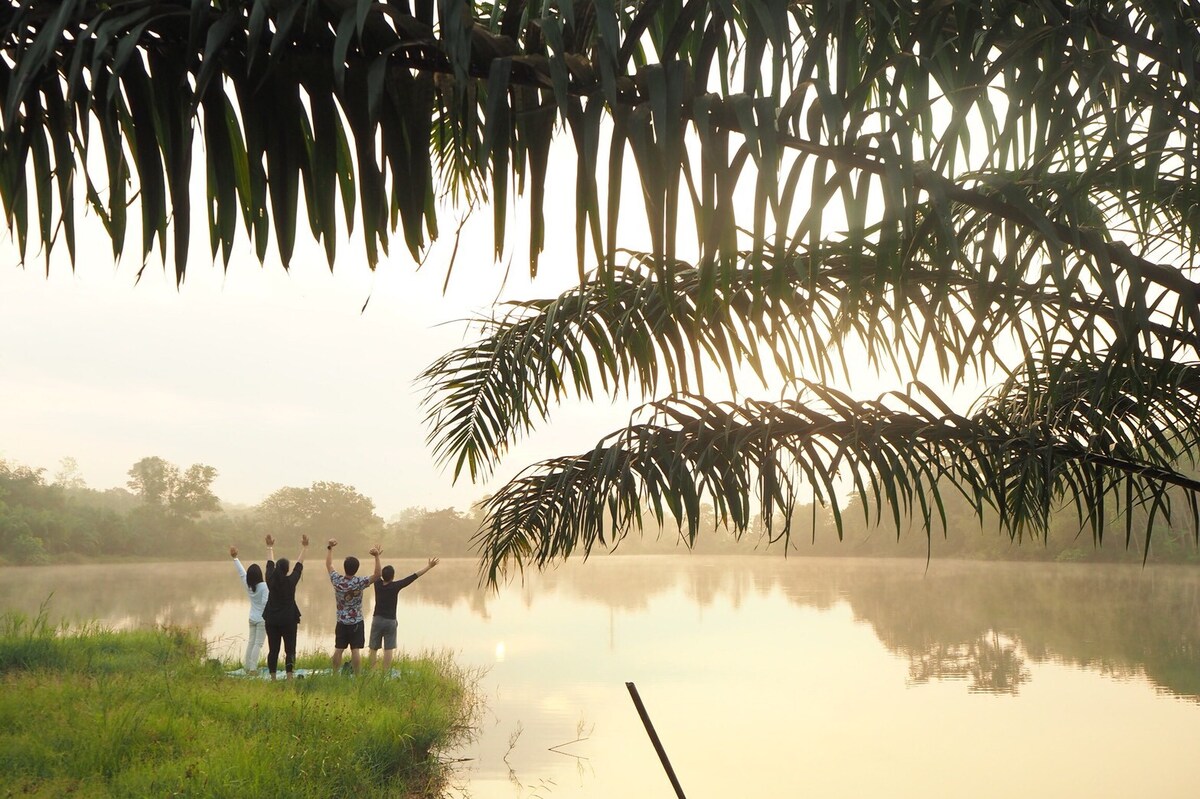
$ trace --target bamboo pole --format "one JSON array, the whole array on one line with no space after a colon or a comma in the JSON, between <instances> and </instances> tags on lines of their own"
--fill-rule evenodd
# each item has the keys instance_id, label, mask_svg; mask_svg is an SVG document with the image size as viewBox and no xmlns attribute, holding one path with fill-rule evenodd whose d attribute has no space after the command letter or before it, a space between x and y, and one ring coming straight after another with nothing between
<instances>
[{"instance_id":1,"label":"bamboo pole","mask_svg":"<svg viewBox=\"0 0 1200 799\"><path fill-rule=\"evenodd\" d=\"M661 742L655 730L634 683L626 681L626 686L646 730L671 783L678 799L686 799L682 789Z\"/></svg>"}]
</instances>

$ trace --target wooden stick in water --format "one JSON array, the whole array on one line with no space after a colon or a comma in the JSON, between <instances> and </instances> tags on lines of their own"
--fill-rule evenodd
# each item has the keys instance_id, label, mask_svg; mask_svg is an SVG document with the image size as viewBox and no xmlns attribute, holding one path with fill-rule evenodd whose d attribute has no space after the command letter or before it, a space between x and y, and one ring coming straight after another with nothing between
<instances>
[{"instance_id":1,"label":"wooden stick in water","mask_svg":"<svg viewBox=\"0 0 1200 799\"><path fill-rule=\"evenodd\" d=\"M661 742L654 728L634 683L626 682L627 688L644 726L672 785L678 799L686 799L686 798Z\"/></svg>"}]
</instances>

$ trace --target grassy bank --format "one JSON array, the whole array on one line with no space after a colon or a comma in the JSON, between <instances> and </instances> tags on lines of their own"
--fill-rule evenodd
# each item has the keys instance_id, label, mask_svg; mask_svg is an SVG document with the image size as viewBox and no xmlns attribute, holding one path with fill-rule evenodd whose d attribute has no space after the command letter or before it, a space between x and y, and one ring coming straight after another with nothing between
<instances>
[{"instance_id":1,"label":"grassy bank","mask_svg":"<svg viewBox=\"0 0 1200 799\"><path fill-rule=\"evenodd\" d=\"M466 679L447 659L402 660L403 678L325 676L287 682L236 679L224 674L235 665L206 661L204 643L188 630L114 631L98 628L54 631L41 620L10 614L0 617L0 796L56 796L321 797L422 797L439 795L448 776L436 753L468 734L472 699Z\"/></svg>"}]
</instances>

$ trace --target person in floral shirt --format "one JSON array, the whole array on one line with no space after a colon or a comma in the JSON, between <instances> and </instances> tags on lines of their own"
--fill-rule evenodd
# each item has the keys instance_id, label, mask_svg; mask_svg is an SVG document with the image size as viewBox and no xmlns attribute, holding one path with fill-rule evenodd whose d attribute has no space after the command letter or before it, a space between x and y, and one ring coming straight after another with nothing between
<instances>
[{"instance_id":1,"label":"person in floral shirt","mask_svg":"<svg viewBox=\"0 0 1200 799\"><path fill-rule=\"evenodd\" d=\"M381 578L380 546L375 546L369 552L374 558L374 573L369 576L361 576L357 574L360 564L356 557L349 556L344 559L344 574L333 570L332 552L338 543L336 539L328 539L325 565L334 589L336 606L335 646L331 660L333 672L337 673L340 668L345 651L348 646L351 653L350 663L355 676L359 674L361 666L361 650L365 643L365 630L362 609L363 591Z\"/></svg>"}]
</instances>

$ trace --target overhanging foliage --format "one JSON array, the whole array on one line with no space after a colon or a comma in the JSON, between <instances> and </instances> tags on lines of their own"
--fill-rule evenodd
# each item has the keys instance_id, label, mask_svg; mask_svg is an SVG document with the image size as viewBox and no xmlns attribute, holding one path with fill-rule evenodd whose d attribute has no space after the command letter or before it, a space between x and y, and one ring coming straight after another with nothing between
<instances>
[{"instance_id":1,"label":"overhanging foliage","mask_svg":"<svg viewBox=\"0 0 1200 799\"><path fill-rule=\"evenodd\" d=\"M469 202L486 195L495 215L496 250L504 248L509 191L524 192L531 208L530 269L543 245L547 153L558 130L574 147L578 290L495 319L481 341L443 357L427 371L433 447L457 471L480 476L563 395L628 391L656 401L651 427L634 426L571 462L571 481L548 480L566 461L542 465L497 494L482 541L495 577L507 558L547 562L603 528L620 539L622 508L648 503L691 525L688 486L728 510L728 521L742 531L749 507L786 510L799 483L825 487L840 464L855 463L889 501L924 496L933 476L951 476L979 509L997 507L1015 532L1068 500L1100 534L1110 509L1170 511L1171 486L1182 488L1195 518L1195 485L1180 471L1197 437L1197 375L1200 119L1200 5L1194 3L769 0L676 0L488 3L331 0L91 3L7 3L2 13L0 198L23 255L33 240L48 251L60 235L73 255L76 202L86 197L122 254L131 201L140 209L142 261L172 233L176 276L185 276L194 140L204 141L209 246L227 260L240 229L264 258L271 235L286 265L302 212L333 263L338 226L360 223L372 266L398 228L414 255L437 230L433 199L442 185ZM998 373L1001 382L962 421L928 394L900 392L883 404L842 401L813 383L818 402L721 405L686 397L710 362L742 397L736 365L827 378L861 339L871 359L907 381L922 362L936 363L947 381ZM662 446L636 448L638 481L619 483L609 453L654 429L656 440L702 431L739 446L721 450L728 466L700 474ZM649 227L649 253L622 256L619 221L635 213ZM905 419L904 435L860 437L884 410ZM814 413L833 422L807 431L772 419ZM645 207L621 208L621 184L637 178Z\"/></svg>"}]
</instances>

